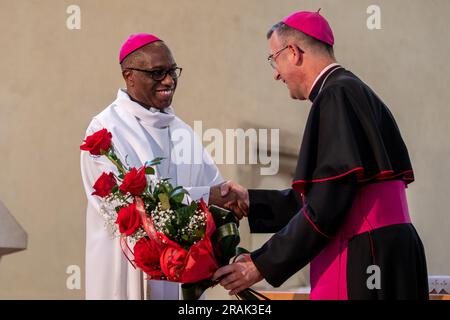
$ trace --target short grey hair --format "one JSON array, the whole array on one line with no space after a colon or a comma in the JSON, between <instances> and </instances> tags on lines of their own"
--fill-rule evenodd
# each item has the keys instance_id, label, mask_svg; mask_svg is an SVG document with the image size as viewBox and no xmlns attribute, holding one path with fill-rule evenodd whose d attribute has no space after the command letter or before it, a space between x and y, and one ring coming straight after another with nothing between
<instances>
[{"instance_id":1,"label":"short grey hair","mask_svg":"<svg viewBox=\"0 0 450 320\"><path fill-rule=\"evenodd\" d=\"M131 53L120 63L122 71L130 67L141 68L142 68L145 60L145 57L142 51L142 50L139 49Z\"/></svg>"}]
</instances>

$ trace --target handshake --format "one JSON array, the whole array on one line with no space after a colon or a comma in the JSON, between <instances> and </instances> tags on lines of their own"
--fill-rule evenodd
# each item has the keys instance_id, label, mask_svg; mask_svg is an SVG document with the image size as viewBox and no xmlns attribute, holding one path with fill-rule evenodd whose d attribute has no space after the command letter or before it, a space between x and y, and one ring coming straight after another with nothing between
<instances>
[{"instance_id":1,"label":"handshake","mask_svg":"<svg viewBox=\"0 0 450 320\"><path fill-rule=\"evenodd\" d=\"M209 205L216 205L227 209L232 211L237 219L241 219L248 216L249 206L249 197L248 190L242 186L234 182L231 181L227 181L220 184L210 187Z\"/></svg>"}]
</instances>

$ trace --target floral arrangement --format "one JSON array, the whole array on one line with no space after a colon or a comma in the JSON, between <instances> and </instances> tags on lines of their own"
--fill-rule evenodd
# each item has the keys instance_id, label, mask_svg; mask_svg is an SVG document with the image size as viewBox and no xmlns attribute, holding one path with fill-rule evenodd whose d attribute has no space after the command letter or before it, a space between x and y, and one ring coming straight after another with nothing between
<instances>
[{"instance_id":1,"label":"floral arrangement","mask_svg":"<svg viewBox=\"0 0 450 320\"><path fill-rule=\"evenodd\" d=\"M228 264L230 258L240 252L237 246L239 242L238 223L231 212L214 206L207 207L203 200L188 202L188 192L181 186L173 187L167 179L157 180L154 169L163 159L158 157L139 168L129 167L122 162L116 154L112 140L112 134L104 128L85 138L80 148L95 157L107 157L117 168L116 172L103 172L93 186L92 195L102 198L102 213L108 227L113 235L120 237L121 248L130 263L147 274L148 278L180 282L184 284L183 290L186 298L197 299L204 290L214 284L210 279L214 272L222 265ZM248 289L238 295L242 298L251 299L256 297Z\"/></svg>"}]
</instances>

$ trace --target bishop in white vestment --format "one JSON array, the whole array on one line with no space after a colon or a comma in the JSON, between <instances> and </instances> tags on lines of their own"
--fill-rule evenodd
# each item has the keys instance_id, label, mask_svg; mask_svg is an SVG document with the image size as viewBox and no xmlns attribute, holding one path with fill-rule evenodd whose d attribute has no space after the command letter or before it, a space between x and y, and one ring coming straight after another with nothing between
<instances>
[{"instance_id":1,"label":"bishop in white vestment","mask_svg":"<svg viewBox=\"0 0 450 320\"><path fill-rule=\"evenodd\" d=\"M158 165L156 174L158 179L169 178L173 186L181 185L187 189L192 200L203 198L207 204L209 200L210 187L222 183L223 179L214 163L191 128L174 114L172 99L181 70L176 65L169 49L161 40L149 34L138 34L130 37L122 47L120 58L122 73L127 85L127 90L120 89L114 102L93 118L86 131L86 137L103 128L112 133L114 148L121 161L131 167L140 167L157 157L164 157L162 163ZM105 226L105 220L101 213L102 203L100 198L92 195L92 187L102 172L118 172L114 165L104 157L93 157L87 152L81 152L81 173L88 201L86 221L86 299L179 299L179 284L170 282L153 280L146 282L142 271L133 268L122 252L118 238L113 238L110 232ZM150 292L150 296L146 296L146 292Z\"/></svg>"}]
</instances>

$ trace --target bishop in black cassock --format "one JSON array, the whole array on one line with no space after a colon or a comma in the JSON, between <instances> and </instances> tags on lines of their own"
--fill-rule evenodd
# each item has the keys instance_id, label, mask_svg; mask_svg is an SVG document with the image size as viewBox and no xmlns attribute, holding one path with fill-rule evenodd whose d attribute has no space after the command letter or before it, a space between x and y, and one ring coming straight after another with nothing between
<instances>
[{"instance_id":1,"label":"bishop in black cassock","mask_svg":"<svg viewBox=\"0 0 450 320\"><path fill-rule=\"evenodd\" d=\"M296 12L274 26L267 36L273 53L269 59L275 70L275 79L285 82L292 97L298 99L308 98L312 103L304 133L292 188L285 190L248 190L248 216L251 232L274 233L270 240L240 262L221 269L215 274L215 278L224 277L220 283L234 293L264 278L273 286L278 287L301 268L311 262L311 299L428 299L428 281L424 248L409 215L405 188L415 179L407 149L392 113L372 89L351 72L336 63L332 49L334 42L332 31L325 19L317 12ZM308 72L317 75L307 91L302 86L308 83ZM333 59L326 60L319 51L328 52Z\"/></svg>"}]
</instances>

